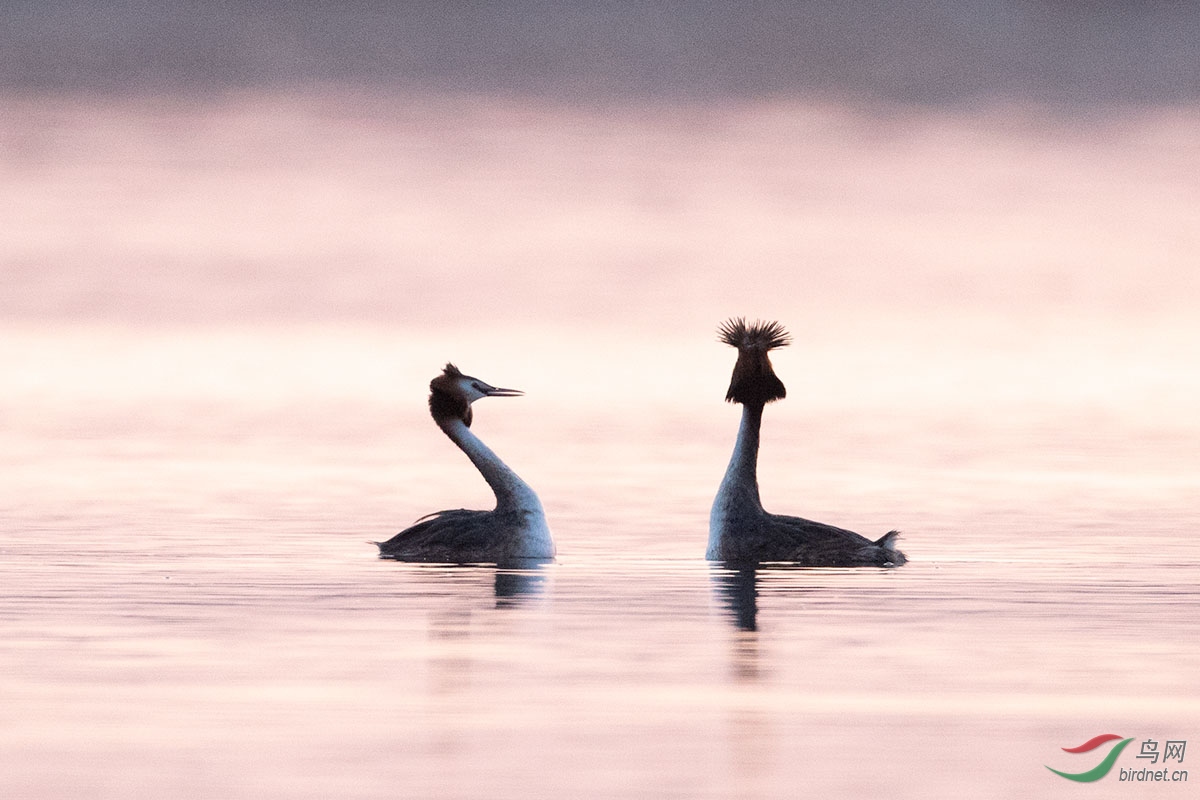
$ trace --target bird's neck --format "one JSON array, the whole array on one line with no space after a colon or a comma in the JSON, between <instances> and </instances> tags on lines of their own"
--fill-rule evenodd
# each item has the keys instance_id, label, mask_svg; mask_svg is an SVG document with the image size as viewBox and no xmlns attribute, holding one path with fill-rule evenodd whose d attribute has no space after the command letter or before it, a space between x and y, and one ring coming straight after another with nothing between
<instances>
[{"instance_id":1,"label":"bird's neck","mask_svg":"<svg viewBox=\"0 0 1200 800\"><path fill-rule=\"evenodd\" d=\"M442 430L468 457L482 475L495 494L499 511L521 510L541 512L541 504L533 490L514 472L457 417L435 419Z\"/></svg>"},{"instance_id":2,"label":"bird's neck","mask_svg":"<svg viewBox=\"0 0 1200 800\"><path fill-rule=\"evenodd\" d=\"M748 504L756 510L762 511L757 480L757 461L760 437L760 431L764 405L760 403L744 404L738 433L733 452L718 493L739 504Z\"/></svg>"},{"instance_id":3,"label":"bird's neck","mask_svg":"<svg viewBox=\"0 0 1200 800\"><path fill-rule=\"evenodd\" d=\"M756 472L763 404L759 403L743 404L742 417L733 453L710 512L709 538L706 556L711 559L729 558L736 541L750 533L762 520L765 514L760 501Z\"/></svg>"}]
</instances>

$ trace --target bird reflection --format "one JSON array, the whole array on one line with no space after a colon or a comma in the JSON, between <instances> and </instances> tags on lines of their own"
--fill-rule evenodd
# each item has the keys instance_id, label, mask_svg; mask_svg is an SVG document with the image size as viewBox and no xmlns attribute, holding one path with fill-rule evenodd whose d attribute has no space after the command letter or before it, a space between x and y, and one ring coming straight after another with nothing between
<instances>
[{"instance_id":1,"label":"bird reflection","mask_svg":"<svg viewBox=\"0 0 1200 800\"><path fill-rule=\"evenodd\" d=\"M734 562L720 562L714 564L710 574L717 594L725 607L730 620L739 631L753 632L758 630L757 614L760 583L766 581L769 585L769 593L776 595L786 594L790 596L807 595L816 590L818 585L811 577L815 573L827 572L789 563L775 563L769 564Z\"/></svg>"},{"instance_id":2,"label":"bird reflection","mask_svg":"<svg viewBox=\"0 0 1200 800\"><path fill-rule=\"evenodd\" d=\"M738 629L744 631L757 631L757 566L722 567L713 571L713 580L718 594L730 615L731 620Z\"/></svg>"},{"instance_id":3,"label":"bird reflection","mask_svg":"<svg viewBox=\"0 0 1200 800\"><path fill-rule=\"evenodd\" d=\"M757 683L761 677L757 623L757 565L730 565L714 567L711 573L714 588L736 630L731 649L731 666L735 679L741 683Z\"/></svg>"},{"instance_id":4,"label":"bird reflection","mask_svg":"<svg viewBox=\"0 0 1200 800\"><path fill-rule=\"evenodd\" d=\"M448 698L467 696L471 692L478 663L478 653L474 645L475 638L493 635L500 620L514 620L512 609L532 602L546 591L550 571L544 568L552 559L522 559L493 566L448 564L430 565L399 562L405 573L405 583L416 613L423 611L428 622L427 635L431 646L418 658L427 664L431 691L434 696ZM484 598L491 601L492 609L483 607Z\"/></svg>"},{"instance_id":5,"label":"bird reflection","mask_svg":"<svg viewBox=\"0 0 1200 800\"><path fill-rule=\"evenodd\" d=\"M514 607L545 593L548 572L545 568L547 564L553 563L553 559L522 559L515 562L507 562L496 567L494 576L493 587L496 607Z\"/></svg>"},{"instance_id":6,"label":"bird reflection","mask_svg":"<svg viewBox=\"0 0 1200 800\"><path fill-rule=\"evenodd\" d=\"M397 562L416 581L409 587L426 596L444 596L447 588L453 589L450 593L457 598L457 603L468 602L468 607L479 600L479 591L489 578L495 607L516 607L545 594L548 583L549 572L546 568L554 559L514 559L495 564L416 564ZM474 595L476 599L473 603L468 595Z\"/></svg>"}]
</instances>

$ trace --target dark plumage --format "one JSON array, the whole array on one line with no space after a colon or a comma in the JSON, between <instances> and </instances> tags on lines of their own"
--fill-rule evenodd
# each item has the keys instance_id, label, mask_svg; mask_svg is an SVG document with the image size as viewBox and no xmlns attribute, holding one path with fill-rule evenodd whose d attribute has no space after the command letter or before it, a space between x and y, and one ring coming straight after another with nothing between
<instances>
[{"instance_id":1,"label":"dark plumage","mask_svg":"<svg viewBox=\"0 0 1200 800\"><path fill-rule=\"evenodd\" d=\"M783 347L791 344L791 336L778 321L765 322L760 320L748 326L743 316L724 321L718 328L719 340L740 350L769 350Z\"/></svg>"},{"instance_id":2,"label":"dark plumage","mask_svg":"<svg viewBox=\"0 0 1200 800\"><path fill-rule=\"evenodd\" d=\"M731 460L712 507L707 558L735 563L790 562L807 566L894 566L906 563L906 556L894 547L898 532L894 530L873 541L854 532L806 519L765 512L760 501L756 471L762 413L766 404L786 396L786 388L774 373L767 351L788 345L791 337L778 322L757 322L748 326L742 317L726 321L719 329L720 340L739 349L726 400L743 405L743 416Z\"/></svg>"},{"instance_id":3,"label":"dark plumage","mask_svg":"<svg viewBox=\"0 0 1200 800\"><path fill-rule=\"evenodd\" d=\"M456 390L454 382L465 377L453 363L446 363L442 374L431 380L428 403L431 414L435 421L445 420L455 418L461 419L466 426L470 427L473 417L470 403L462 393Z\"/></svg>"},{"instance_id":4,"label":"dark plumage","mask_svg":"<svg viewBox=\"0 0 1200 800\"><path fill-rule=\"evenodd\" d=\"M786 388L774 373L768 354L770 350L787 346L791 338L778 322L756 322L748 327L743 317L725 321L719 330L720 341L737 348L739 352L726 397L727 402L763 404L786 397Z\"/></svg>"},{"instance_id":5,"label":"dark plumage","mask_svg":"<svg viewBox=\"0 0 1200 800\"><path fill-rule=\"evenodd\" d=\"M435 512L425 516L386 542L378 544L382 557L398 560L440 563L510 563L527 557L514 554L515 546L521 529L526 522L526 512L518 510L498 511L473 510L460 508Z\"/></svg>"},{"instance_id":6,"label":"dark plumage","mask_svg":"<svg viewBox=\"0 0 1200 800\"><path fill-rule=\"evenodd\" d=\"M848 530L798 517L769 513L759 507L755 512L731 521L736 534L727 538L717 555L708 558L733 563L789 562L804 566L823 567L896 566L904 564L907 559L894 545L900 532L893 530L874 541Z\"/></svg>"}]
</instances>

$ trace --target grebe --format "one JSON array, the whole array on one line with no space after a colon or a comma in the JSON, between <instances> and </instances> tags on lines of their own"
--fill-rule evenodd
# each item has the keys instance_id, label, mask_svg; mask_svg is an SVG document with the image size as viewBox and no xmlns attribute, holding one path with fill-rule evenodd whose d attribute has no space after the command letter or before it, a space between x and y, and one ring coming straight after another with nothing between
<instances>
[{"instance_id":1,"label":"grebe","mask_svg":"<svg viewBox=\"0 0 1200 800\"><path fill-rule=\"evenodd\" d=\"M767 352L791 343L790 336L778 322L757 322L748 326L743 318L727 319L719 329L720 341L739 349L726 400L743 405L741 422L732 457L711 509L707 559L738 563L785 561L807 566L896 566L906 563L906 556L894 547L899 532L893 530L874 542L854 532L797 517L778 515L764 511L760 499L756 474L760 428L765 404L786 397L786 388L774 373Z\"/></svg>"},{"instance_id":2,"label":"grebe","mask_svg":"<svg viewBox=\"0 0 1200 800\"><path fill-rule=\"evenodd\" d=\"M521 391L494 387L476 378L465 375L449 362L443 372L430 382L429 410L437 425L469 458L495 493L496 509L489 511L458 509L440 511L426 516L385 542L377 543L382 557L400 560L452 563L504 563L522 559L549 559L555 556L555 548L540 501L535 492L507 466L470 429L473 402L484 397L509 397L523 395Z\"/></svg>"}]
</instances>

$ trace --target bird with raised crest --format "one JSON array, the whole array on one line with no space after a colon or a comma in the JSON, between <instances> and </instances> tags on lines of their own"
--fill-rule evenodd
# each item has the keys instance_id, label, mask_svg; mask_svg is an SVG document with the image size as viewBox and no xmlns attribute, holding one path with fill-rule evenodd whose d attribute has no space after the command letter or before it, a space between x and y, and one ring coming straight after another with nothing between
<instances>
[{"instance_id":1,"label":"bird with raised crest","mask_svg":"<svg viewBox=\"0 0 1200 800\"><path fill-rule=\"evenodd\" d=\"M900 566L908 560L895 546L899 531L892 531L874 541L848 530L793 516L778 515L763 510L756 473L762 417L765 404L786 397L785 385L775 374L768 355L768 351L789 345L791 337L779 322L757 322L748 325L743 318L731 318L719 327L719 340L738 349L738 356L725 400L742 405L742 417L731 459L711 509L707 558L737 564L768 562L790 562L809 567Z\"/></svg>"},{"instance_id":2,"label":"bird with raised crest","mask_svg":"<svg viewBox=\"0 0 1200 800\"><path fill-rule=\"evenodd\" d=\"M496 507L491 511L459 509L440 511L426 516L385 542L377 542L381 557L399 560L450 563L509 563L532 559L550 560L555 554L555 547L540 500L535 492L471 431L472 403L484 397L510 397L523 395L521 391L494 387L476 378L464 374L449 362L442 372L430 382L429 408L435 423L469 458L496 495Z\"/></svg>"}]
</instances>

